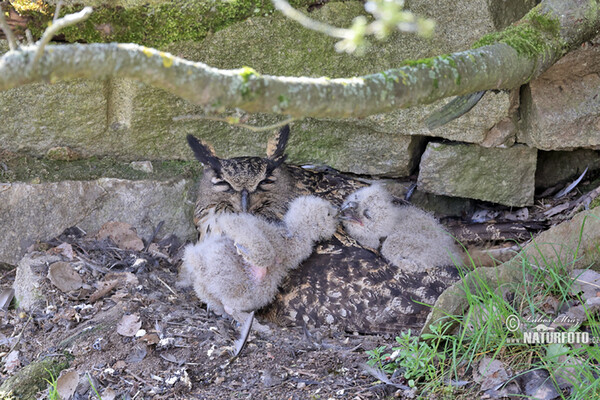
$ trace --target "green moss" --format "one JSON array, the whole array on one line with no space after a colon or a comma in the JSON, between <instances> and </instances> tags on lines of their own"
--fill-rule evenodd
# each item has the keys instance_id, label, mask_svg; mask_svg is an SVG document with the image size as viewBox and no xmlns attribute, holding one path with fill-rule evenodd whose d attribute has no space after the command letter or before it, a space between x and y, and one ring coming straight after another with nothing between
<instances>
[{"instance_id":1,"label":"green moss","mask_svg":"<svg viewBox=\"0 0 600 400\"><path fill-rule=\"evenodd\" d=\"M70 362L74 359L69 353L68 355L56 358L47 358L40 361L35 361L20 370L14 375L3 382L2 386L0 386L0 398L5 399L13 398L26 399L32 399L37 398L37 393L47 387L47 382L52 376L57 377L61 371L69 367Z\"/></svg>"},{"instance_id":2,"label":"green moss","mask_svg":"<svg viewBox=\"0 0 600 400\"><path fill-rule=\"evenodd\" d=\"M156 5L146 5L132 8L112 7L103 7L95 8L93 14L85 21L60 31L68 42L106 42L137 43L160 48L170 43L189 40L196 41L204 39L208 34L225 28L234 23L256 15L271 14L274 10L270 1L254 0L216 0L187 2L170 1ZM54 12L53 8L46 14L38 13L28 14L32 17L28 27L36 37L40 37L50 21ZM60 16L79 11L81 6L61 7ZM296 0L291 3L297 7L303 7L310 3L306 0Z\"/></svg>"},{"instance_id":3,"label":"green moss","mask_svg":"<svg viewBox=\"0 0 600 400\"><path fill-rule=\"evenodd\" d=\"M556 19L540 13L538 7L536 7L526 15L520 23L511 26L500 32L491 33L484 36L473 45L473 49L497 43L504 43L516 50L519 55L535 58L547 51L552 49L548 47L549 40L553 41L555 46L562 47L563 45L560 35L560 22Z\"/></svg>"},{"instance_id":4,"label":"green moss","mask_svg":"<svg viewBox=\"0 0 600 400\"><path fill-rule=\"evenodd\" d=\"M245 66L243 66L240 71L240 75L242 78L244 83L248 83L251 78L255 76L258 77L259 75L253 68Z\"/></svg>"},{"instance_id":5,"label":"green moss","mask_svg":"<svg viewBox=\"0 0 600 400\"><path fill-rule=\"evenodd\" d=\"M434 58L426 58L415 60L406 60L402 61L401 66L405 66L416 67L425 65L426 66L430 68L434 68L434 61L436 57Z\"/></svg>"},{"instance_id":6,"label":"green moss","mask_svg":"<svg viewBox=\"0 0 600 400\"><path fill-rule=\"evenodd\" d=\"M46 158L42 159L24 156L15 156L15 157L2 160L7 168L0 169L0 182L56 182L66 180L95 180L103 177L136 180L148 179L161 180L166 180L179 176L191 178L196 178L200 176L202 169L201 163L193 161L152 161L154 172L148 173L132 169L129 162L118 161L110 158L91 158L72 161L51 160Z\"/></svg>"}]
</instances>

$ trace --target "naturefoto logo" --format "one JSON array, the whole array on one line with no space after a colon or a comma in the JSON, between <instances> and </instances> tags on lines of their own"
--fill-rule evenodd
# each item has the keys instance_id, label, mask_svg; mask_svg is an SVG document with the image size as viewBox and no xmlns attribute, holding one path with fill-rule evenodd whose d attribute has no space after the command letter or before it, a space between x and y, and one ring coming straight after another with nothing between
<instances>
[{"instance_id":1,"label":"naturefoto logo","mask_svg":"<svg viewBox=\"0 0 600 400\"><path fill-rule=\"evenodd\" d=\"M576 343L581 344L590 344L590 337L588 332L564 332L566 331L557 332L554 327L550 327L544 324L540 323L530 330L525 328L522 333L522 338L508 338L508 341L512 343L537 344L550 344L554 343L563 344L572 344ZM511 332L516 332L521 326L521 320L515 315L510 315L506 321L507 329Z\"/></svg>"}]
</instances>

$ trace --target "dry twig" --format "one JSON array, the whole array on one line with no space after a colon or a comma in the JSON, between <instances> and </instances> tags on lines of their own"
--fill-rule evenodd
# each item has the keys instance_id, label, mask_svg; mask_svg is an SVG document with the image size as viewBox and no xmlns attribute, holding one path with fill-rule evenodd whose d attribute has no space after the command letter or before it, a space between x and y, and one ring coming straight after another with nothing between
<instances>
[{"instance_id":1,"label":"dry twig","mask_svg":"<svg viewBox=\"0 0 600 400\"><path fill-rule=\"evenodd\" d=\"M45 47L57 33L61 29L68 26L73 25L79 22L86 20L93 11L92 7L84 7L80 12L67 15L65 17L55 20L45 31L41 39L37 43L37 50L30 64L30 68L34 67L42 56Z\"/></svg>"},{"instance_id":2,"label":"dry twig","mask_svg":"<svg viewBox=\"0 0 600 400\"><path fill-rule=\"evenodd\" d=\"M257 133L272 130L286 125L292 122L297 120L299 118L288 118L284 120L271 125L260 127L250 125L238 122L234 122L232 119L219 117L196 115L183 115L181 116L173 117L173 121L205 120L215 121L228 123L229 125L241 127Z\"/></svg>"},{"instance_id":3,"label":"dry twig","mask_svg":"<svg viewBox=\"0 0 600 400\"><path fill-rule=\"evenodd\" d=\"M13 51L17 49L17 42L13 33L5 18L4 13L4 12L1 6L0 7L0 28L4 33L6 37L9 46L9 50Z\"/></svg>"}]
</instances>

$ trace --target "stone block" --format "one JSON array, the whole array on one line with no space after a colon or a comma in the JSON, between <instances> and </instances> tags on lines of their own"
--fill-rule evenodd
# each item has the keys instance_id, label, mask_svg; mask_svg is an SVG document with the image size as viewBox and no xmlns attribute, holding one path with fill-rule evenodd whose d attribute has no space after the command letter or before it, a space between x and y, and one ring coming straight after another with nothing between
<instances>
[{"instance_id":1,"label":"stone block","mask_svg":"<svg viewBox=\"0 0 600 400\"><path fill-rule=\"evenodd\" d=\"M193 239L195 230L192 223L193 202L189 201L192 182L183 179L171 182L151 181L131 181L108 178L104 178L94 181L68 181L36 184L22 183L0 183L0 229L3 233L3 239L0 243L0 262L15 264L25 252L30 245L39 240L46 240L58 235L67 228L75 225L90 233L98 230L105 222L112 221L126 222L134 226L141 237L149 237L159 222L164 220L165 224L159 234L160 237L173 233L183 239Z\"/></svg>"},{"instance_id":2,"label":"stone block","mask_svg":"<svg viewBox=\"0 0 600 400\"><path fill-rule=\"evenodd\" d=\"M537 155L537 150L521 145L517 145L510 148L485 148L476 145L464 144L449 145L438 143L429 143L421 159L418 183L419 189L436 194L477 199L506 205L519 207L533 205L534 196L534 183Z\"/></svg>"},{"instance_id":3,"label":"stone block","mask_svg":"<svg viewBox=\"0 0 600 400\"><path fill-rule=\"evenodd\" d=\"M575 179L588 167L588 174L596 170L600 170L600 151L580 149L572 151L538 151L538 157L536 175L536 188L545 188L550 187L562 182L566 183L566 181Z\"/></svg>"},{"instance_id":4,"label":"stone block","mask_svg":"<svg viewBox=\"0 0 600 400\"><path fill-rule=\"evenodd\" d=\"M600 149L600 74L600 35L591 42L569 53L523 90L522 103L523 126L518 136L518 141L542 150L569 150L577 148Z\"/></svg>"},{"instance_id":5,"label":"stone block","mask_svg":"<svg viewBox=\"0 0 600 400\"><path fill-rule=\"evenodd\" d=\"M68 146L84 156L97 154L96 146L102 147L107 141L105 135L107 114L106 87L102 81L77 80L52 84L33 84L0 92L0 142L5 149L12 151L43 155L51 148L59 146Z\"/></svg>"}]
</instances>

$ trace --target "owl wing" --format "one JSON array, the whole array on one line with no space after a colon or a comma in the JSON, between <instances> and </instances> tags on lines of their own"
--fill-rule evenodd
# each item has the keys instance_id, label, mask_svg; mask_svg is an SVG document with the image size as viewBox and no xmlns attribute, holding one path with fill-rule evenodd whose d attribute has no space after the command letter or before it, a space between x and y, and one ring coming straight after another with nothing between
<instances>
[{"instance_id":1,"label":"owl wing","mask_svg":"<svg viewBox=\"0 0 600 400\"><path fill-rule=\"evenodd\" d=\"M369 333L398 333L408 328L420 329L430 311L430 307L444 290L460 278L458 272L454 267L443 267L429 273L408 273L402 271L373 252L352 243L351 238L344 244L337 236L318 246L317 250L298 269L291 272L285 280L276 299L262 314L267 318L280 324L289 325L330 326L350 332Z\"/></svg>"}]
</instances>

